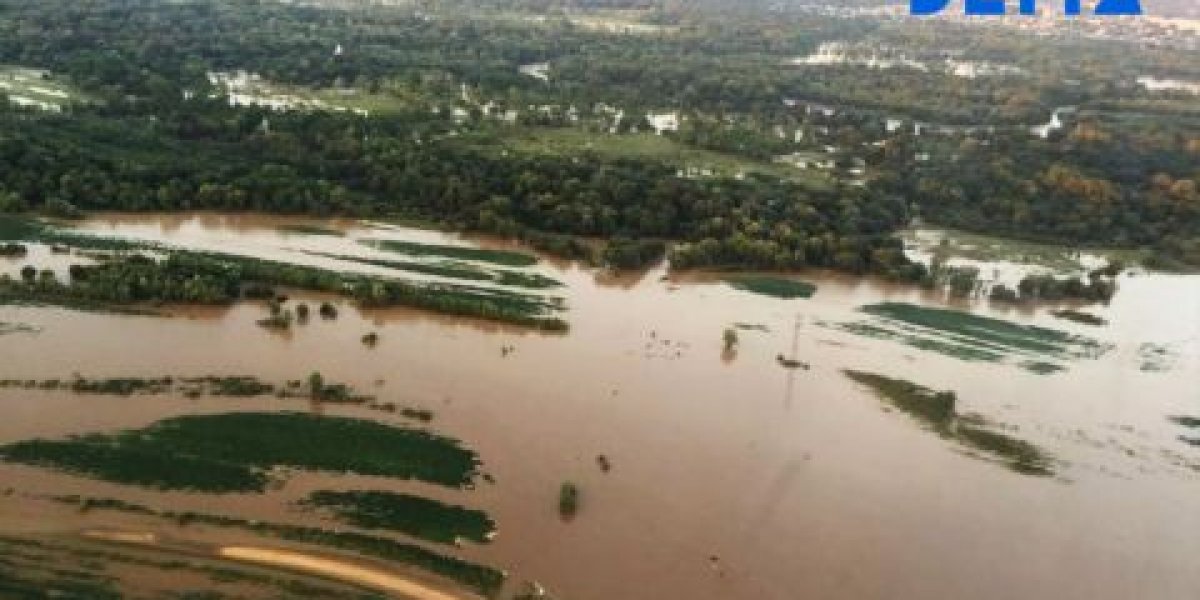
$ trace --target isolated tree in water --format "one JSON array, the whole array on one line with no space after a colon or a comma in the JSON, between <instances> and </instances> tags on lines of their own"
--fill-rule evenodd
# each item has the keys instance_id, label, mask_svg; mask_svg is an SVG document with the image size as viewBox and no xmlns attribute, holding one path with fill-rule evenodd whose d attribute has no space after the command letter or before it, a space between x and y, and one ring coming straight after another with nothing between
<instances>
[{"instance_id":1,"label":"isolated tree in water","mask_svg":"<svg viewBox=\"0 0 1200 600\"><path fill-rule=\"evenodd\" d=\"M732 328L727 328L724 332L723 338L725 351L729 352L733 351L738 343L738 336L736 331Z\"/></svg>"},{"instance_id":2,"label":"isolated tree in water","mask_svg":"<svg viewBox=\"0 0 1200 600\"><path fill-rule=\"evenodd\" d=\"M320 399L325 389L323 376L319 372L315 371L310 374L308 381L311 394L314 399Z\"/></svg>"}]
</instances>

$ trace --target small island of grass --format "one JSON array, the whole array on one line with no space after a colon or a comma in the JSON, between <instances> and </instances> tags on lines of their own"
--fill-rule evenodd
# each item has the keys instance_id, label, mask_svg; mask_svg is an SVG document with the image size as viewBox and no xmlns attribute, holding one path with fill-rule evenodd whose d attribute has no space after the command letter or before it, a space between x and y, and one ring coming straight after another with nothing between
<instances>
[{"instance_id":1,"label":"small island of grass","mask_svg":"<svg viewBox=\"0 0 1200 600\"><path fill-rule=\"evenodd\" d=\"M725 281L733 288L761 295L784 299L807 299L812 297L818 289L816 285L807 282L777 277L759 276L726 276Z\"/></svg>"},{"instance_id":2,"label":"small island of grass","mask_svg":"<svg viewBox=\"0 0 1200 600\"><path fill-rule=\"evenodd\" d=\"M872 390L880 399L916 420L931 431L966 448L969 452L1003 464L1015 472L1028 475L1043 476L1053 475L1053 460L1039 448L1028 442L994 430L985 419L974 416L962 416L957 411L957 394L949 391L935 391L911 382L866 372L847 370L845 374L854 381Z\"/></svg>"}]
</instances>

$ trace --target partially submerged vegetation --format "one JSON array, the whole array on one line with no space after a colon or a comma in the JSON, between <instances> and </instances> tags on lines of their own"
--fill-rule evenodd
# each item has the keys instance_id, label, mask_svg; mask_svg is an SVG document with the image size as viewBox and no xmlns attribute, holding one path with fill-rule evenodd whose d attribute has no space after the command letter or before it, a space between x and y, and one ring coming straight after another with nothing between
<instances>
[{"instance_id":1,"label":"partially submerged vegetation","mask_svg":"<svg viewBox=\"0 0 1200 600\"><path fill-rule=\"evenodd\" d=\"M322 491L311 493L302 504L327 511L340 521L358 528L396 531L429 541L450 544L465 540L481 543L489 542L496 529L494 521L484 512L446 504L422 497L384 491Z\"/></svg>"},{"instance_id":2,"label":"partially submerged vegetation","mask_svg":"<svg viewBox=\"0 0 1200 600\"><path fill-rule=\"evenodd\" d=\"M0 388L15 388L34 389L46 391L63 390L84 394L128 396L133 395L157 395L175 393L189 397L212 396L249 397L287 393L252 376L158 377L119 377L90 379L78 375L69 379L26 380L14 379L0 379Z\"/></svg>"},{"instance_id":3,"label":"partially submerged vegetation","mask_svg":"<svg viewBox=\"0 0 1200 600\"><path fill-rule=\"evenodd\" d=\"M1102 269L1091 273L1086 280L1076 277L1059 278L1049 274L1031 274L1022 279L1015 290L1001 284L993 285L988 296L993 301L1010 303L1079 301L1092 303L1097 302L1108 303L1116 292L1115 272L1111 275L1100 274L1110 272Z\"/></svg>"},{"instance_id":4,"label":"partially submerged vegetation","mask_svg":"<svg viewBox=\"0 0 1200 600\"><path fill-rule=\"evenodd\" d=\"M817 286L808 282L777 277L743 275L726 277L725 281L733 288L759 294L784 299L810 298L817 292Z\"/></svg>"},{"instance_id":5,"label":"partially submerged vegetation","mask_svg":"<svg viewBox=\"0 0 1200 600\"><path fill-rule=\"evenodd\" d=\"M193 377L184 376L88 378L77 374L71 378L35 380L31 379L0 379L0 389L20 389L46 391L67 391L79 394L127 396L136 395L163 395L174 394L190 398L206 396L221 397L260 397L267 396L283 399L313 399L332 404L364 404L374 407L378 406L375 396L358 393L348 384L322 382L318 389L305 389L300 380L291 380L282 385L269 383L252 376L224 376L212 375ZM397 409L393 403L391 413Z\"/></svg>"},{"instance_id":6,"label":"partially submerged vegetation","mask_svg":"<svg viewBox=\"0 0 1200 600\"><path fill-rule=\"evenodd\" d=\"M279 227L279 231L289 234L325 236L334 237L342 237L346 234L339 230L318 225L306 224L294 224Z\"/></svg>"},{"instance_id":7,"label":"partially submerged vegetation","mask_svg":"<svg viewBox=\"0 0 1200 600\"><path fill-rule=\"evenodd\" d=\"M1036 373L1045 374L1053 371L1050 361L1066 361L1097 358L1110 350L1112 346L1089 338L1038 326L1024 325L954 310L924 307L910 304L889 302L861 307L862 312L876 318L872 321L836 324L835 328L859 335L898 342L917 348L968 361L1002 362L1013 357L1021 359L1020 365Z\"/></svg>"},{"instance_id":8,"label":"partially submerged vegetation","mask_svg":"<svg viewBox=\"0 0 1200 600\"><path fill-rule=\"evenodd\" d=\"M1099 247L1095 248L1081 248L1075 245L1061 243L1038 242L953 230L916 229L905 232L905 237L919 249L929 252L938 261L944 264L956 260L965 260L977 263L1009 262L1036 268L1061 276L1085 270L1085 258L1089 257L1114 263L1135 264L1141 262L1141 253L1127 250L1122 251Z\"/></svg>"},{"instance_id":9,"label":"partially submerged vegetation","mask_svg":"<svg viewBox=\"0 0 1200 600\"><path fill-rule=\"evenodd\" d=\"M183 600L216 600L239 597L250 590L274 597L279 595L327 600L346 599L348 591L345 587L323 583L318 585L309 578L295 578L285 573L274 575L254 569L236 568L229 564L215 564L194 560L188 554L174 555L166 551L160 556L148 556L146 552L133 551L114 545L104 547L59 537L0 537L0 597L17 599L53 597L62 600L117 600L145 593L146 581L138 578L143 572L157 577L170 573L172 578L198 578L199 583L176 581L171 587L172 598ZM361 600L379 600L375 595L353 596Z\"/></svg>"},{"instance_id":10,"label":"partially submerged vegetation","mask_svg":"<svg viewBox=\"0 0 1200 600\"><path fill-rule=\"evenodd\" d=\"M1193 446L1200 447L1200 418L1187 416L1172 416L1169 420L1178 426L1197 431L1196 435L1181 435L1177 438L1184 443Z\"/></svg>"},{"instance_id":11,"label":"partially submerged vegetation","mask_svg":"<svg viewBox=\"0 0 1200 600\"><path fill-rule=\"evenodd\" d=\"M456 488L470 484L477 474L478 458L457 441L424 431L384 425L372 421L295 413L231 413L227 414L184 416L165 420L145 428L113 434L87 434L60 440L29 440L0 447L0 456L7 461L44 467L108 481L154 488L218 493L263 492L273 477L280 477L280 468L343 472L422 481Z\"/></svg>"},{"instance_id":12,"label":"partially submerged vegetation","mask_svg":"<svg viewBox=\"0 0 1200 600\"><path fill-rule=\"evenodd\" d=\"M957 397L954 392L933 390L910 382L865 372L848 370L844 373L854 381L870 389L880 398L897 409L907 414L935 433L993 461L1002 463L1012 470L1026 475L1049 476L1053 474L1053 459L1033 444L995 430L995 426L978 416L962 416L957 410Z\"/></svg>"},{"instance_id":13,"label":"partially submerged vegetation","mask_svg":"<svg viewBox=\"0 0 1200 600\"><path fill-rule=\"evenodd\" d=\"M12 243L4 243L0 245L0 257L15 258L24 257L29 252L26 246L22 244Z\"/></svg>"},{"instance_id":14,"label":"partially submerged vegetation","mask_svg":"<svg viewBox=\"0 0 1200 600\"><path fill-rule=\"evenodd\" d=\"M0 379L0 389L17 389L35 391L67 391L78 394L121 396L146 395L176 395L192 399L204 397L270 397L278 399L298 400L302 399L328 404L363 406L369 409L387 413L399 414L405 418L428 423L434 419L433 411L410 406L402 406L390 401L379 401L376 396L360 393L348 384L327 382L322 378L316 388L312 381L290 380L280 385L268 383L252 376L154 377L130 377L86 378L78 374L68 379Z\"/></svg>"},{"instance_id":15,"label":"partially submerged vegetation","mask_svg":"<svg viewBox=\"0 0 1200 600\"><path fill-rule=\"evenodd\" d=\"M534 256L523 252L420 243L395 240L364 240L362 243L375 249L412 256L448 258L488 263L510 267L526 267L536 265L539 260Z\"/></svg>"},{"instance_id":16,"label":"partially submerged vegetation","mask_svg":"<svg viewBox=\"0 0 1200 600\"><path fill-rule=\"evenodd\" d=\"M1172 371L1177 365L1180 359L1179 350L1172 344L1147 342L1140 345L1137 350L1138 357L1140 361L1140 370L1144 372L1160 373Z\"/></svg>"},{"instance_id":17,"label":"partially submerged vegetation","mask_svg":"<svg viewBox=\"0 0 1200 600\"><path fill-rule=\"evenodd\" d=\"M732 353L736 348L739 341L737 331L735 328L726 328L723 333L723 337L722 338L725 353Z\"/></svg>"},{"instance_id":18,"label":"partially submerged vegetation","mask_svg":"<svg viewBox=\"0 0 1200 600\"><path fill-rule=\"evenodd\" d=\"M392 260L316 252L310 254L339 260L421 274L463 280L494 283L501 285L534 289L544 289L562 287L561 283L549 277L536 273L530 273L506 269L488 268L473 264L457 261L442 260L437 262L427 262Z\"/></svg>"},{"instance_id":19,"label":"partially submerged vegetation","mask_svg":"<svg viewBox=\"0 0 1200 600\"><path fill-rule=\"evenodd\" d=\"M0 322L0 335L3 335L17 333L37 333L40 329L33 325L22 323L14 323Z\"/></svg>"},{"instance_id":20,"label":"partially submerged vegetation","mask_svg":"<svg viewBox=\"0 0 1200 600\"><path fill-rule=\"evenodd\" d=\"M106 252L148 250L156 250L162 248L159 244L148 242L81 233L58 225L51 221L43 220L27 214L15 214L0 212L0 239L15 247L18 242L45 244L61 250L73 248L80 251L102 251ZM70 214L69 219L79 218L81 214Z\"/></svg>"},{"instance_id":21,"label":"partially submerged vegetation","mask_svg":"<svg viewBox=\"0 0 1200 600\"><path fill-rule=\"evenodd\" d=\"M565 482L561 485L559 495L558 508L560 515L564 518L572 518L579 511L580 491L577 485L571 482Z\"/></svg>"},{"instance_id":22,"label":"partially submerged vegetation","mask_svg":"<svg viewBox=\"0 0 1200 600\"><path fill-rule=\"evenodd\" d=\"M491 319L556 332L568 329L566 321L554 316L563 307L558 299L509 291L453 284L425 283L347 273L235 255L177 250L171 250L161 259L137 253L114 256L97 264L70 266L70 282L61 282L52 271L44 271L31 278L17 280L0 276L0 303L39 303L97 310L127 310L164 303L227 304L242 298L248 290L278 286L339 294L353 298L365 307L409 306L451 314ZM291 325L290 313L280 311L262 322L266 327L285 328ZM521 281L534 281L532 276ZM323 305L321 315L327 316Z\"/></svg>"},{"instance_id":23,"label":"partially submerged vegetation","mask_svg":"<svg viewBox=\"0 0 1200 600\"><path fill-rule=\"evenodd\" d=\"M183 525L193 523L229 529L236 529L292 542L332 548L418 568L462 584L488 598L495 597L507 578L500 570L437 553L418 546L387 538L363 534L274 523L192 512L163 511L119 500L70 497L59 497L58 501L87 507L91 510L110 510L161 518Z\"/></svg>"},{"instance_id":24,"label":"partially submerged vegetation","mask_svg":"<svg viewBox=\"0 0 1200 600\"><path fill-rule=\"evenodd\" d=\"M1104 326L1108 324L1108 320L1090 313L1069 309L1063 309L1051 313L1054 317L1082 324L1094 326Z\"/></svg>"}]
</instances>

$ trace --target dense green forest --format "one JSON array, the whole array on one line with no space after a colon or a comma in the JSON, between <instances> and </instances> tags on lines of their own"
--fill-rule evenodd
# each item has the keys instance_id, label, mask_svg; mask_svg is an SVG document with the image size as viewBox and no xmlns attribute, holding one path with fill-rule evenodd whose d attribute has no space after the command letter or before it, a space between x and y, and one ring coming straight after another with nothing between
<instances>
[{"instance_id":1,"label":"dense green forest","mask_svg":"<svg viewBox=\"0 0 1200 600\"><path fill-rule=\"evenodd\" d=\"M1182 93L1152 94L1132 83L1140 73L1200 81L1200 67L1183 53L1069 36L1054 40L884 19L827 17L808 11L747 5L737 10L669 2L572 3L495 1L468 10L459 2L426 2L417 7L384 7L347 3L297 5L272 2L111 0L29 2L1 0L0 64L43 71L39 76L78 91L56 111L0 101L0 211L40 211L67 217L84 210L154 210L209 209L417 218L524 238L540 247L572 256L589 255L579 236L616 240L600 257L615 267L635 267L660 258L671 241L673 265L778 268L818 266L913 280L928 278L924 268L907 262L893 233L916 218L943 225L1023 237L1152 248L1162 264L1200 263L1200 98ZM570 130L632 146L652 125L643 115L666 112L682 121L678 129L662 131L661 157L602 152L588 141L567 153L509 141L532 132ZM320 99L289 111L234 97L254 93L228 87L216 74L240 73L283 94ZM797 62L829 43L847 43L843 51L896 60L897 69ZM833 184L814 185L813 167L791 173L773 159L795 153L822 165ZM1074 107L1062 129L1041 137L1028 131L1061 105ZM1006 65L995 75L966 77L949 72L954 60ZM688 149L736 166L735 172L710 174L683 158ZM19 98L27 89L0 86L0 93ZM524 68L545 63L539 77Z\"/></svg>"}]
</instances>

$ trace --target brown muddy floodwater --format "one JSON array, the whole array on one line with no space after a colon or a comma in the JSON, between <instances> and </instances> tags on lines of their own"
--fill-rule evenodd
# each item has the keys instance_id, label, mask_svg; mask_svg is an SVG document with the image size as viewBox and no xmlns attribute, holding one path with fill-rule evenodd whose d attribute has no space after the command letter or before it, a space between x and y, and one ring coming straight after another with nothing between
<instances>
[{"instance_id":1,"label":"brown muddy floodwater","mask_svg":"<svg viewBox=\"0 0 1200 600\"><path fill-rule=\"evenodd\" d=\"M32 324L40 331L0 334L0 379L230 374L254 375L276 383L315 371L385 400L432 409L435 428L476 448L495 482L467 492L363 478L303 474L265 495L212 496L137 490L14 465L0 465L0 485L25 493L0 500L0 532L60 531L137 522L131 515L77 512L30 499L29 494L79 494L120 498L160 507L321 526L287 505L312 490L355 485L405 490L489 511L500 527L493 544L462 547L459 555L508 570L515 580L534 579L565 600L650 599L942 598L1193 599L1200 595L1200 451L1178 438L1189 433L1168 417L1200 415L1200 277L1143 273L1123 276L1111 305L1086 308L1111 322L1100 329L1054 318L1044 309L994 309L982 303L966 305L972 312L1086 335L1116 346L1099 358L1070 361L1065 371L1042 376L1008 363L971 362L822 325L862 320L857 307L885 301L945 306L941 299L918 290L828 275L807 277L821 286L812 300L782 300L735 290L711 276L669 278L661 268L637 277L610 277L581 267L544 261L536 270L564 282L571 333L552 337L500 325L407 310L360 311L345 302L338 321L315 320L282 336L256 327L266 308L249 302L226 309L176 310L173 318L104 315L49 308L0 307L0 322ZM373 273L389 271L314 256L301 251L387 257L355 242L368 236L467 245L452 234L338 222L343 237L286 234L277 229L289 219L201 214L161 216L102 216L81 225L91 232ZM0 390L0 442L141 426L172 415L281 407L282 400L150 397L121 398ZM1029 477L973 457L921 427L845 377L842 369L859 369L958 393L960 413L979 413L1055 456L1055 477ZM577 481L582 493L579 515L568 523L557 516L558 485ZM722 331L736 322L766 327L742 330L736 357L722 357ZM393 416L343 406L327 412L393 421ZM812 370L787 370L775 358L794 351ZM382 337L374 349L359 341L370 330ZM610 473L596 467L600 453L611 459ZM1147 348L1155 348L1155 368L1146 368Z\"/></svg>"}]
</instances>

